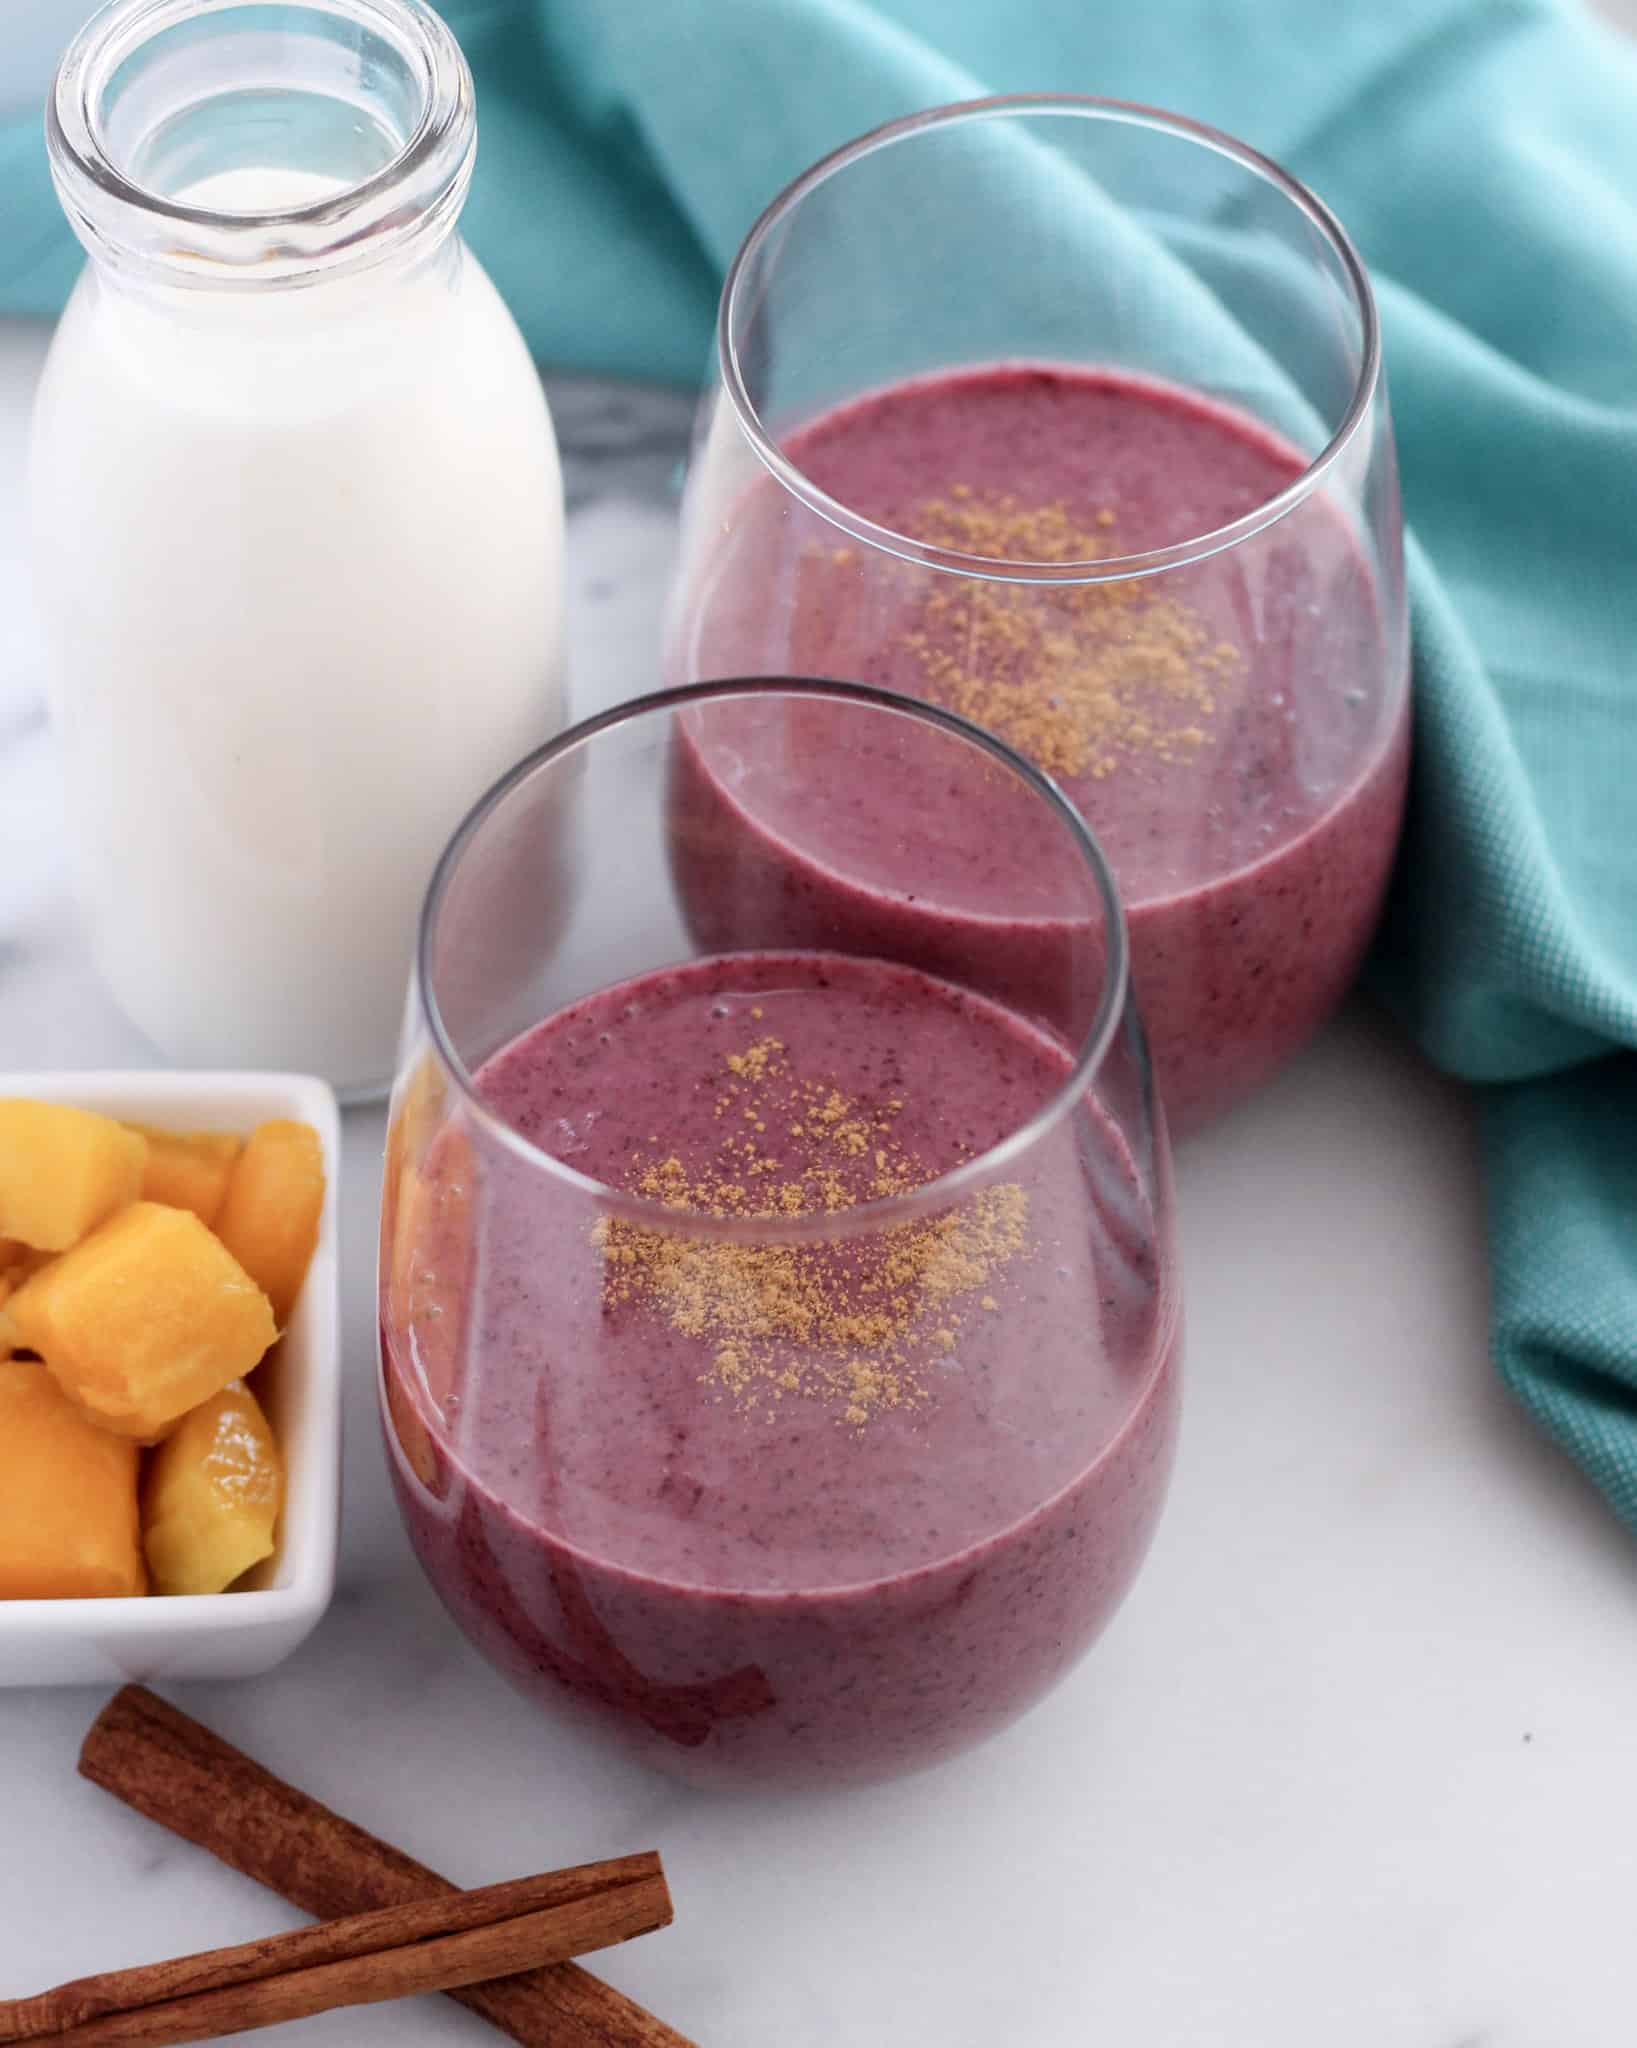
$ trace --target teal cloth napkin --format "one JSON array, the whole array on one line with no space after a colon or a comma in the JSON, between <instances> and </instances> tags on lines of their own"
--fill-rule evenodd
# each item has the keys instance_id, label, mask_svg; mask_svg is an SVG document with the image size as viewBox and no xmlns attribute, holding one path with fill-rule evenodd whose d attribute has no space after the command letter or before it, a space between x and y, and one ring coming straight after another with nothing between
<instances>
[{"instance_id":1,"label":"teal cloth napkin","mask_svg":"<svg viewBox=\"0 0 1637 2048\"><path fill-rule=\"evenodd\" d=\"M1494 1359L1526 1410L1583 1465L1637 1531L1637 262L1637 51L1581 14L1546 0L1387 0L1315 14L1311 0L1148 0L1140 7L1048 0L1010 8L991 0L446 0L477 77L483 142L465 229L548 364L693 382L704 370L718 279L764 201L808 162L858 131L909 110L986 91L1076 89L1168 105L1224 127L1286 163L1337 209L1372 266L1381 300L1412 544L1418 751L1407 838L1372 971L1374 984L1434 1061L1478 1087L1489 1196ZM59 307L79 258L52 199L34 113L0 130L0 310L48 313Z\"/></svg>"}]
</instances>

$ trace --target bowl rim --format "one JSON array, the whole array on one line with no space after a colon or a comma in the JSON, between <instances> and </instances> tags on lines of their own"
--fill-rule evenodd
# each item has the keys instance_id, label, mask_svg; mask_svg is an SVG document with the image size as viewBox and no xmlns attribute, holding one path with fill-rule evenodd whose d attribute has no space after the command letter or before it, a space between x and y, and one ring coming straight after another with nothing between
<instances>
[{"instance_id":1,"label":"bowl rim","mask_svg":"<svg viewBox=\"0 0 1637 2048\"><path fill-rule=\"evenodd\" d=\"M25 1636L131 1643L155 1635L240 1635L321 1616L333 1593L338 1537L340 1472L339 1212L341 1129L338 1102L331 1086L317 1076L272 1070L44 1069L0 1071L0 1097L34 1097L154 1122L185 1110L198 1118L186 1127L248 1130L249 1124L281 1113L310 1123L320 1134L326 1181L317 1247L289 1329L301 1332L308 1428L304 1435L299 1513L287 1496L279 1541L289 1583L222 1594L105 1596L88 1598L0 1599L0 1641ZM258 1105L234 1118L234 1102Z\"/></svg>"}]
</instances>

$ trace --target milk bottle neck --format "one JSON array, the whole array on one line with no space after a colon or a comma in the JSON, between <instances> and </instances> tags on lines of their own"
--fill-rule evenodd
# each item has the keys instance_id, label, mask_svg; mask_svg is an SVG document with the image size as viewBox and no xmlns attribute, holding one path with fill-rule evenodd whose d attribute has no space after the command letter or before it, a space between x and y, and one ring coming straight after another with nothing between
<instances>
[{"instance_id":1,"label":"milk bottle neck","mask_svg":"<svg viewBox=\"0 0 1637 2048\"><path fill-rule=\"evenodd\" d=\"M65 211L106 283L173 304L189 300L202 317L211 298L287 300L313 306L366 303L388 282L445 277L459 258L453 230L470 178L476 135L470 74L452 34L421 0L300 0L273 16L249 0L116 0L88 23L62 60L48 110L48 143L54 180Z\"/></svg>"}]
</instances>

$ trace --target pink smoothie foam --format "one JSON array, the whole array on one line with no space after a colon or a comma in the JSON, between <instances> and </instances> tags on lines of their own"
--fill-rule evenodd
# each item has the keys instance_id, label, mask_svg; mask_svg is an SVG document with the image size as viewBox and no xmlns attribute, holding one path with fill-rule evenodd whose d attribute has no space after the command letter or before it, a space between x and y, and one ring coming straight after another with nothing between
<instances>
[{"instance_id":1,"label":"pink smoothie foam","mask_svg":"<svg viewBox=\"0 0 1637 2048\"><path fill-rule=\"evenodd\" d=\"M702 1782L865 1780L937 1761L1013 1719L1077 1660L1121 1597L1147 1546L1165 1486L1175 1426L1178 1316L1169 1244L1147 1220L1153 1191L1102 1111L1085 1097L1033 1147L936 1215L797 1249L680 1241L616 1219L533 1164L446 1139L432 1149L409 1263L427 1292L385 1293L383 1365L395 1479L411 1536L433 1583L471 1638L527 1693L574 1704L666 1769ZM478 1078L482 1096L513 1130L604 1184L736 1213L831 1214L974 1160L1032 1116L1064 1083L1070 1064L1055 1042L993 1003L906 968L853 957L769 954L702 961L611 988L549 1018L494 1055Z\"/></svg>"},{"instance_id":2,"label":"pink smoothie foam","mask_svg":"<svg viewBox=\"0 0 1637 2048\"><path fill-rule=\"evenodd\" d=\"M1129 910L1135 983L1173 1128L1192 1130L1253 1090L1314 1034L1353 978L1377 916L1401 820L1408 753L1408 696L1401 652L1387 645L1372 572L1340 512L1317 496L1241 545L1163 575L1100 585L1002 582L941 572L865 547L767 481L748 491L692 580L681 615L677 667L689 675L834 675L941 702L988 725L1055 776L1100 837ZM1154 550L1224 526L1267 503L1303 473L1303 457L1250 419L1182 390L1111 373L1006 365L908 382L841 406L787 438L786 453L817 487L878 525L972 557L1059 563ZM929 925L922 962L934 971L975 939L963 925L985 850L898 761L873 771L849 737L845 759L809 726L804 748L753 749L721 710L697 725L680 777L693 865L683 871L690 915L702 943L721 948L802 937L852 951L847 919L913 899ZM800 876L815 913L810 933L770 925L763 913ZM731 851L749 819L755 844Z\"/></svg>"}]
</instances>

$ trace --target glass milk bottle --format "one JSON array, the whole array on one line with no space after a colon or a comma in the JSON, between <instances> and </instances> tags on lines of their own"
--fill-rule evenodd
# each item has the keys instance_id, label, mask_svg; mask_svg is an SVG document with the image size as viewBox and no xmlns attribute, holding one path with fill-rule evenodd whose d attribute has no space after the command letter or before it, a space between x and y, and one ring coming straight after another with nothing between
<instances>
[{"instance_id":1,"label":"glass milk bottle","mask_svg":"<svg viewBox=\"0 0 1637 2048\"><path fill-rule=\"evenodd\" d=\"M35 573L82 894L102 970L130 1018L177 1063L311 1069L350 1093L374 1092L390 1072L417 912L434 859L462 814L498 774L562 723L562 487L553 430L537 374L505 304L455 232L476 146L471 76L452 34L420 0L117 0L89 22L62 61L47 118L51 163L61 203L90 256L54 340L37 400L31 486Z\"/></svg>"}]
</instances>

